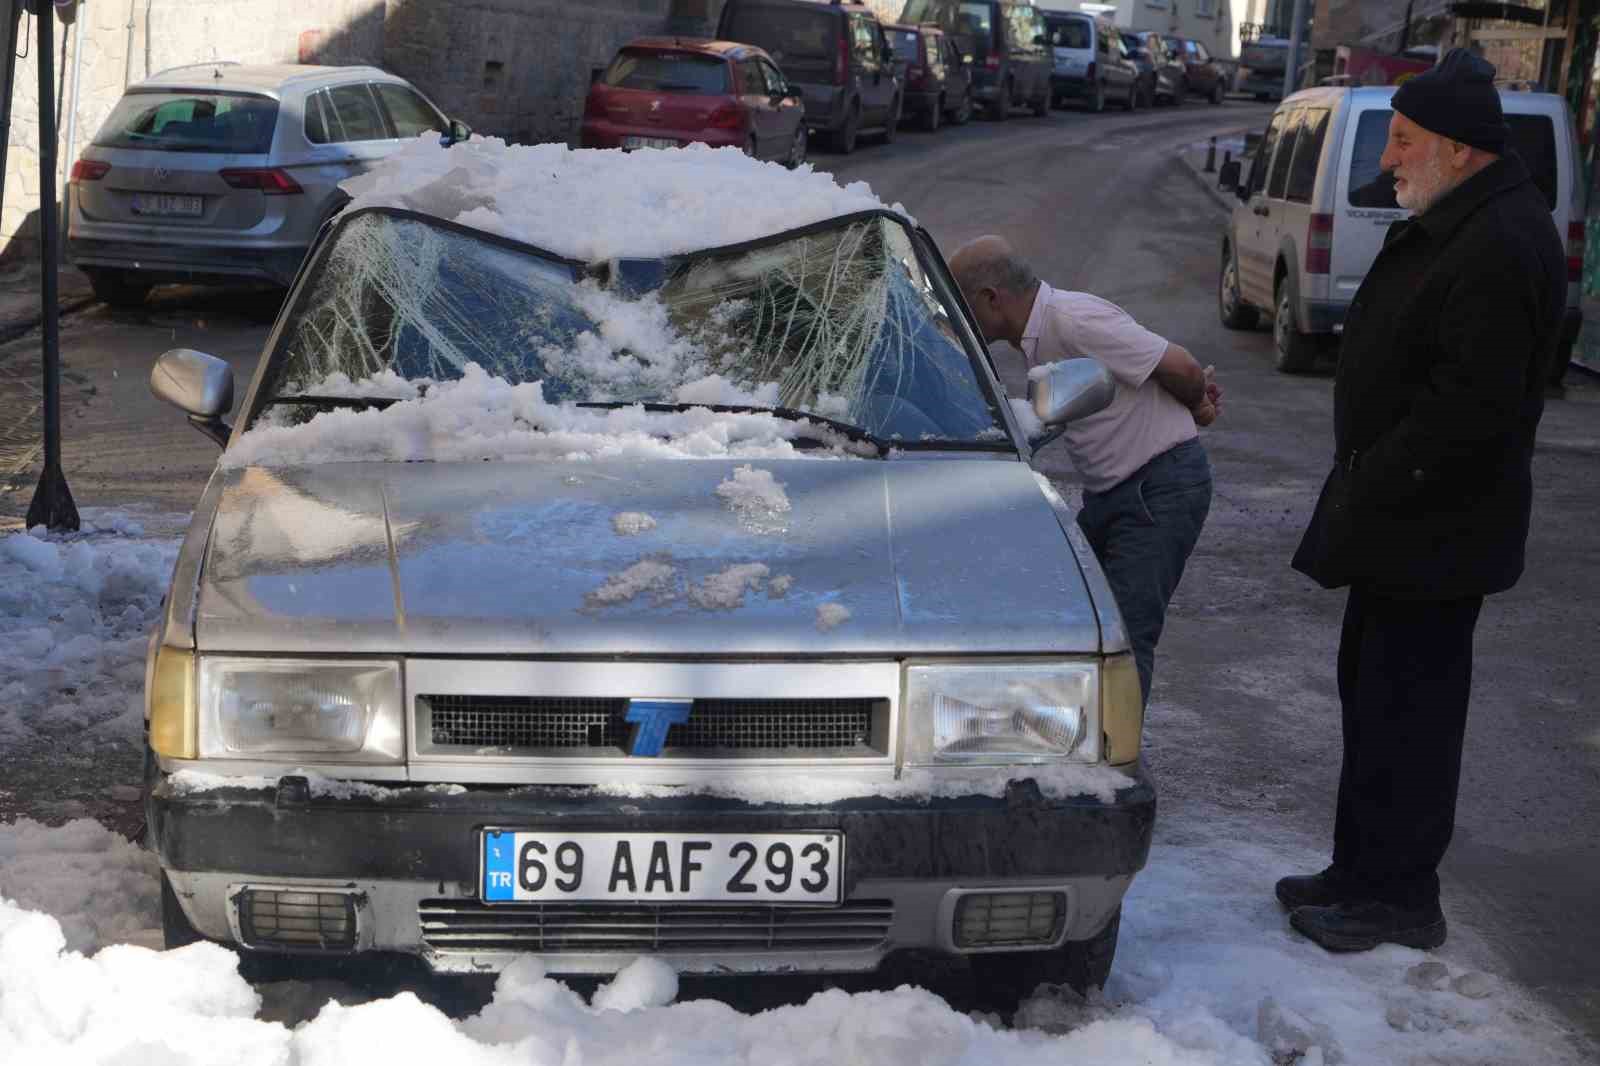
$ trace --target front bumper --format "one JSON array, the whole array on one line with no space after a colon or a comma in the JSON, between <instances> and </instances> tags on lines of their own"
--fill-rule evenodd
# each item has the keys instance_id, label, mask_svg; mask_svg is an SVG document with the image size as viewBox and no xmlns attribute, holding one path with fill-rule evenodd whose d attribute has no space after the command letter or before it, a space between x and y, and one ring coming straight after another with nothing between
<instances>
[{"instance_id":1,"label":"front bumper","mask_svg":"<svg viewBox=\"0 0 1600 1066\"><path fill-rule=\"evenodd\" d=\"M1057 98L1080 97L1089 95L1090 83L1086 77L1081 75L1052 74L1050 80L1052 94Z\"/></svg>"},{"instance_id":2,"label":"front bumper","mask_svg":"<svg viewBox=\"0 0 1600 1066\"><path fill-rule=\"evenodd\" d=\"M538 954L552 974L613 974L642 953L655 954L685 973L870 971L896 952L956 954L951 918L960 896L976 888L1054 892L1065 900L1059 942L1089 939L1104 928L1148 854L1155 811L1155 789L1141 769L1110 804L1089 796L1046 799L1031 781L1013 782L1004 798L968 797L921 802L870 797L819 806L758 805L704 796L628 799L598 795L588 788L475 788L450 792L422 787L388 789L368 795L309 797L296 787L230 788L186 794L161 775L152 781L146 801L152 841L189 922L206 937L257 948L242 931L240 906L246 889L330 892L350 902L357 930L348 951L397 951L421 956L438 971L495 972L522 954ZM845 835L841 924L870 924L872 933L810 944L762 936L738 945L659 940L661 947L598 950L569 942L551 951L540 941L505 933L503 917L521 913L524 931L547 920L547 909L524 903L520 912L478 902L479 834L487 825L572 832L690 832L757 833L826 829ZM684 916L690 905L656 907L658 926ZM796 910L768 907L766 924L780 924ZM453 913L453 935L441 934L440 916ZM561 905L569 921L587 905ZM651 920L636 906L629 921Z\"/></svg>"}]
</instances>

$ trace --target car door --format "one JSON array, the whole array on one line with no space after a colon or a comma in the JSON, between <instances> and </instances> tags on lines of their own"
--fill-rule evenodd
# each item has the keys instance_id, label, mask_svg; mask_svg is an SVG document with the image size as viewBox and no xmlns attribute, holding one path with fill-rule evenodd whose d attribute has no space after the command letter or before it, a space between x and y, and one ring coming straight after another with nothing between
<instances>
[{"instance_id":1,"label":"car door","mask_svg":"<svg viewBox=\"0 0 1600 1066\"><path fill-rule=\"evenodd\" d=\"M1288 199L1288 184L1293 158L1304 126L1305 108L1296 107L1287 112L1278 132L1277 145L1263 195L1265 214L1259 216L1262 220L1262 247L1270 256L1269 275L1275 274L1279 253L1284 249L1286 237L1295 253L1287 263L1289 273L1293 275L1291 292L1298 294L1303 290L1302 270L1305 262L1306 230L1310 212L1309 203L1297 204ZM1274 277L1268 276L1269 285Z\"/></svg>"},{"instance_id":2,"label":"car door","mask_svg":"<svg viewBox=\"0 0 1600 1066\"><path fill-rule=\"evenodd\" d=\"M971 86L971 74L970 61L957 47L952 37L941 37L941 47L944 55L946 94L946 106L952 110L956 110L970 98Z\"/></svg>"},{"instance_id":3,"label":"car door","mask_svg":"<svg viewBox=\"0 0 1600 1066\"><path fill-rule=\"evenodd\" d=\"M1273 257L1276 251L1276 243L1269 229L1269 211L1266 198L1266 187L1279 135L1288 117L1286 110L1278 110L1271 118L1259 148L1251 163L1246 201L1249 210L1237 216L1242 220L1235 234L1241 293L1246 302L1259 307L1273 307Z\"/></svg>"},{"instance_id":4,"label":"car door","mask_svg":"<svg viewBox=\"0 0 1600 1066\"><path fill-rule=\"evenodd\" d=\"M754 143L753 157L760 159L770 158L775 150L777 113L771 101L765 76L758 62L753 57L736 61L735 68L736 90L741 106L749 116L750 135Z\"/></svg>"},{"instance_id":5,"label":"car door","mask_svg":"<svg viewBox=\"0 0 1600 1066\"><path fill-rule=\"evenodd\" d=\"M867 14L853 12L848 15L851 47L851 64L854 70L857 90L862 103L862 125L884 125L894 84L882 60L884 45L876 19Z\"/></svg>"},{"instance_id":6,"label":"car door","mask_svg":"<svg viewBox=\"0 0 1600 1066\"><path fill-rule=\"evenodd\" d=\"M1113 93L1119 99L1131 99L1137 91L1138 77L1138 67L1127 47L1121 33L1113 30L1110 35L1110 47L1113 64Z\"/></svg>"},{"instance_id":7,"label":"car door","mask_svg":"<svg viewBox=\"0 0 1600 1066\"><path fill-rule=\"evenodd\" d=\"M321 219L340 182L369 170L397 149L399 142L370 84L352 83L318 90L307 95L304 104L304 132L310 147L303 161L289 168L311 198L318 203L317 218Z\"/></svg>"},{"instance_id":8,"label":"car door","mask_svg":"<svg viewBox=\"0 0 1600 1066\"><path fill-rule=\"evenodd\" d=\"M802 99L790 96L791 89L781 72L769 60L761 59L759 63L766 82L774 120L771 158L782 160L787 158L794 141L796 130L804 121L804 105Z\"/></svg>"}]
</instances>

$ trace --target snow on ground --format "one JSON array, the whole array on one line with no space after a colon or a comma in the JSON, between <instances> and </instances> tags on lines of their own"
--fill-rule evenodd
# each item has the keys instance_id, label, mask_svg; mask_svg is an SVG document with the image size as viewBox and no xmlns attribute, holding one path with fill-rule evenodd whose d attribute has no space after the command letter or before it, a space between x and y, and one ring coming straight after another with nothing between
<instances>
[{"instance_id":1,"label":"snow on ground","mask_svg":"<svg viewBox=\"0 0 1600 1066\"><path fill-rule=\"evenodd\" d=\"M316 1065L349 1063L562 1066L787 1066L1123 1066L1134 1063L1168 1066L1385 1066L1389 1064L1575 1064L1592 1060L1514 985L1464 966L1450 946L1433 954L1392 947L1360 955L1332 956L1293 934L1270 892L1281 869L1314 868L1320 856L1288 843L1245 842L1239 827L1187 825L1177 834L1163 831L1125 906L1116 967L1104 993L1085 1002L1066 990L1043 988L1018 1012L1013 1029L955 1012L932 993L909 987L870 993L824 992L801 1004L748 1016L715 1001L678 1002L677 976L658 961L640 960L586 1001L528 957L500 975L492 1002L480 1013L455 1022L409 993L376 999L327 979L314 983L317 994L339 996L297 1028L256 1019L263 1000L235 971L235 956L210 944L163 952L111 942L126 934L151 943L156 917L150 857L87 821L49 830L25 821L0 830L0 1061L12 1066Z\"/></svg>"},{"instance_id":2,"label":"snow on ground","mask_svg":"<svg viewBox=\"0 0 1600 1066\"><path fill-rule=\"evenodd\" d=\"M655 257L749 241L849 213L885 207L863 181L841 187L828 175L805 165L793 171L750 159L737 149L712 149L701 145L668 151L572 150L560 145L508 146L497 138L479 137L442 149L436 136L423 135L367 173L344 183L354 198L347 211L379 206L412 209L592 263L620 257Z\"/></svg>"},{"instance_id":3,"label":"snow on ground","mask_svg":"<svg viewBox=\"0 0 1600 1066\"><path fill-rule=\"evenodd\" d=\"M170 535L146 535L143 525L123 513L86 511L81 532L54 535L43 530L0 535L0 746L8 747L62 733L94 730L137 739L142 725L141 689L148 636L157 618L176 555L178 541Z\"/></svg>"},{"instance_id":4,"label":"snow on ground","mask_svg":"<svg viewBox=\"0 0 1600 1066\"><path fill-rule=\"evenodd\" d=\"M344 461L431 461L707 458L834 458L873 451L817 424L781 419L765 413L718 413L702 407L678 412L646 412L640 405L611 411L548 403L539 382L512 384L468 363L460 380L436 383L421 397L399 401L380 410L328 410L297 426L258 424L222 455L221 464L229 469L253 466L285 467ZM824 439L830 448L797 450L791 441L799 437Z\"/></svg>"}]
</instances>

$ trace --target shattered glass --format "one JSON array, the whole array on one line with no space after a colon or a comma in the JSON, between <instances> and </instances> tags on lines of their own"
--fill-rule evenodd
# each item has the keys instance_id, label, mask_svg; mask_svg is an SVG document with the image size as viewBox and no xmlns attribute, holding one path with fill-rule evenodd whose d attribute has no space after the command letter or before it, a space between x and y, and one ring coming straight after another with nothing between
<instances>
[{"instance_id":1,"label":"shattered glass","mask_svg":"<svg viewBox=\"0 0 1600 1066\"><path fill-rule=\"evenodd\" d=\"M459 378L470 363L512 383L540 381L549 401L716 403L787 407L854 424L877 437L909 441L994 439L1002 431L949 314L917 260L908 231L892 220L875 216L744 250L597 264L586 270L489 239L404 216L369 212L346 223L287 329L271 397L414 397L431 383ZM279 407L269 417L280 424L310 418L315 407Z\"/></svg>"}]
</instances>

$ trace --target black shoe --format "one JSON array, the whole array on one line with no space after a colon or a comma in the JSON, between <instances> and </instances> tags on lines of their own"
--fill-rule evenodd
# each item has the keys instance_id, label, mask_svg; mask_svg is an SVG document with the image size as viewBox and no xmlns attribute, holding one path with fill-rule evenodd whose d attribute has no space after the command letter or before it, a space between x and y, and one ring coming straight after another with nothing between
<instances>
[{"instance_id":1,"label":"black shoe","mask_svg":"<svg viewBox=\"0 0 1600 1066\"><path fill-rule=\"evenodd\" d=\"M1358 899L1359 895L1349 881L1346 875L1330 866L1318 874L1283 877L1276 883L1275 892L1279 901L1290 910L1305 906L1325 907Z\"/></svg>"},{"instance_id":2,"label":"black shoe","mask_svg":"<svg viewBox=\"0 0 1600 1066\"><path fill-rule=\"evenodd\" d=\"M1385 942L1425 950L1443 945L1446 938L1446 920L1438 904L1412 909L1375 901L1343 902L1332 906L1303 906L1293 911L1290 917L1291 926L1329 951L1366 951Z\"/></svg>"}]
</instances>

